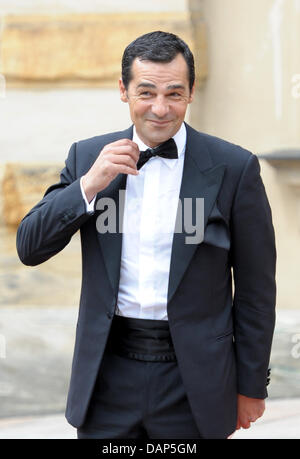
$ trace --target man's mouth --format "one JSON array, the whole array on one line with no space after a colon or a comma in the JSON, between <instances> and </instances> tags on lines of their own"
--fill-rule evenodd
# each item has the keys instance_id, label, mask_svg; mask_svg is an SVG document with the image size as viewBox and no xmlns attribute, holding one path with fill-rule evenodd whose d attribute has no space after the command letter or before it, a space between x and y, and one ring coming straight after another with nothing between
<instances>
[{"instance_id":1,"label":"man's mouth","mask_svg":"<svg viewBox=\"0 0 300 459\"><path fill-rule=\"evenodd\" d=\"M149 119L151 120L147 120L153 123L155 125L160 126L164 126L170 123L172 121L170 120L165 120L161 121L157 120L153 120Z\"/></svg>"}]
</instances>

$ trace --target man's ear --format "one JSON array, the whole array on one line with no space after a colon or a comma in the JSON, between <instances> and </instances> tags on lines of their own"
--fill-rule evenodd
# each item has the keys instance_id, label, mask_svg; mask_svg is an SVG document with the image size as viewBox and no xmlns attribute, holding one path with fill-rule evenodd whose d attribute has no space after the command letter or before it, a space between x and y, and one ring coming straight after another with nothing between
<instances>
[{"instance_id":1,"label":"man's ear","mask_svg":"<svg viewBox=\"0 0 300 459\"><path fill-rule=\"evenodd\" d=\"M194 98L195 88L195 81L190 92L189 101L190 104L192 102Z\"/></svg>"},{"instance_id":2,"label":"man's ear","mask_svg":"<svg viewBox=\"0 0 300 459\"><path fill-rule=\"evenodd\" d=\"M123 102L128 102L127 91L123 83L122 78L120 78L119 81L119 87L120 93L120 97Z\"/></svg>"}]
</instances>

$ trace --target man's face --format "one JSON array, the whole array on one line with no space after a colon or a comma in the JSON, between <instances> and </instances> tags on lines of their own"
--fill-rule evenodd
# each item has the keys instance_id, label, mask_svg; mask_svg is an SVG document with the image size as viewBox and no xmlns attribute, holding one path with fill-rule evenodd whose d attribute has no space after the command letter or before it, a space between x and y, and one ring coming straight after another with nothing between
<instances>
[{"instance_id":1,"label":"man's face","mask_svg":"<svg viewBox=\"0 0 300 459\"><path fill-rule=\"evenodd\" d=\"M129 104L131 118L139 136L144 143L152 148L174 136L179 129L185 117L188 104L192 101L194 92L194 86L191 92L189 88L188 68L185 60L182 54L178 54L170 63L158 63L150 61L141 61L137 58L133 61L131 71L132 78L126 91L121 78L119 82L121 100Z\"/></svg>"}]
</instances>

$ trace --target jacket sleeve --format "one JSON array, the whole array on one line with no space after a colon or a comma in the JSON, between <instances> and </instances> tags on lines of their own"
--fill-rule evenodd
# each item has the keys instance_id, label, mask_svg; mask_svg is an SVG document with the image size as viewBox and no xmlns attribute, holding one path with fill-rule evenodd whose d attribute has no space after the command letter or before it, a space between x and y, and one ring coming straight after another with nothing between
<instances>
[{"instance_id":1,"label":"jacket sleeve","mask_svg":"<svg viewBox=\"0 0 300 459\"><path fill-rule=\"evenodd\" d=\"M73 235L90 216L86 211L85 203L81 193L80 180L76 175L76 142L71 147L64 168L61 173L60 178L60 182L49 187L46 192L42 200L35 206L30 211L22 220L18 228L16 241L17 245L17 250L20 260L26 265L35 266L49 259L63 249L68 243Z\"/></svg>"},{"instance_id":2,"label":"jacket sleeve","mask_svg":"<svg viewBox=\"0 0 300 459\"><path fill-rule=\"evenodd\" d=\"M235 346L237 362L238 393L252 398L266 398L268 395L266 387L268 383L269 369L268 371L275 321L275 310L276 290L275 277L276 257L275 238L270 207L260 173L260 167L256 155L251 155L247 161L240 178L232 208L232 264L234 279L234 290L233 310L235 334Z\"/></svg>"}]
</instances>

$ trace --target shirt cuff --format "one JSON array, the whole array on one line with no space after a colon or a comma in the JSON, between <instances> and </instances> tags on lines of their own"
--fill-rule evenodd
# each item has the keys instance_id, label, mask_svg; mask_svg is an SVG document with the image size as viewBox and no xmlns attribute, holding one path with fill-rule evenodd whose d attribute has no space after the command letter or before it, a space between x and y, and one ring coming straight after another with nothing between
<instances>
[{"instance_id":1,"label":"shirt cuff","mask_svg":"<svg viewBox=\"0 0 300 459\"><path fill-rule=\"evenodd\" d=\"M94 211L94 207L96 198L96 194L95 196L91 202L89 203L87 199L83 188L82 182L83 178L83 175L80 180L80 185L82 196L85 202L86 206L86 212L89 213L93 213Z\"/></svg>"}]
</instances>

